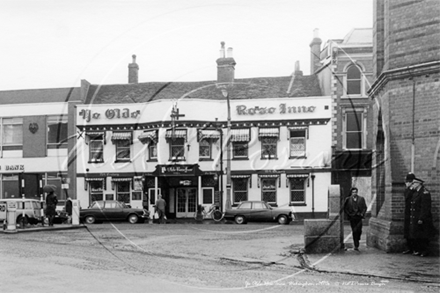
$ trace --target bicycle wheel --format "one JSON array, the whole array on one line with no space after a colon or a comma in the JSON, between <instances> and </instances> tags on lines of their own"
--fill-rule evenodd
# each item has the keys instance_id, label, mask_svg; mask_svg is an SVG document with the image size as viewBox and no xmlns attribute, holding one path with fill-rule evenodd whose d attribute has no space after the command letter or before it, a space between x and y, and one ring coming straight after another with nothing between
<instances>
[{"instance_id":1,"label":"bicycle wheel","mask_svg":"<svg viewBox=\"0 0 440 293\"><path fill-rule=\"evenodd\" d=\"M223 213L218 210L214 210L216 211L213 211L212 215L212 219L217 222L222 220L223 216Z\"/></svg>"}]
</instances>

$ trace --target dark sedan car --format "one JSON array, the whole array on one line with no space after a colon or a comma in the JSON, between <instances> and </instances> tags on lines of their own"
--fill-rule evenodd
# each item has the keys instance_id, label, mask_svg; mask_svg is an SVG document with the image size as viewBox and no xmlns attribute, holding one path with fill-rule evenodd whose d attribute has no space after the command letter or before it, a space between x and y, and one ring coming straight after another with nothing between
<instances>
[{"instance_id":1,"label":"dark sedan car","mask_svg":"<svg viewBox=\"0 0 440 293\"><path fill-rule=\"evenodd\" d=\"M290 223L293 219L293 214L291 208L285 209L272 207L264 201L243 201L235 208L226 210L224 218L228 220L233 220L238 224L242 224L251 221L274 221L280 224L286 224Z\"/></svg>"},{"instance_id":2,"label":"dark sedan car","mask_svg":"<svg viewBox=\"0 0 440 293\"><path fill-rule=\"evenodd\" d=\"M127 221L133 224L138 222L142 222L149 217L149 212L146 210L138 208L132 208L124 203L117 201L94 201L88 208L80 210L80 221L84 222L87 224L92 224L99 221Z\"/></svg>"}]
</instances>

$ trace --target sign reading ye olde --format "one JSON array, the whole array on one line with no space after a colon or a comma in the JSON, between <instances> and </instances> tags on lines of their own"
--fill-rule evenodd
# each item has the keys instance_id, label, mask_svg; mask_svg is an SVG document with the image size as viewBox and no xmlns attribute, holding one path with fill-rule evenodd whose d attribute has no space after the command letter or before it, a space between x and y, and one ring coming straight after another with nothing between
<instances>
[{"instance_id":1,"label":"sign reading ye olde","mask_svg":"<svg viewBox=\"0 0 440 293\"><path fill-rule=\"evenodd\" d=\"M132 111L129 110L131 109L125 108L121 109L117 108L113 109L107 109L104 114L103 116L108 119L118 119L137 118L140 114L140 110ZM92 112L91 110L87 109L83 109L79 112L79 116L81 117L88 122L92 119L99 119L102 117L100 112Z\"/></svg>"}]
</instances>

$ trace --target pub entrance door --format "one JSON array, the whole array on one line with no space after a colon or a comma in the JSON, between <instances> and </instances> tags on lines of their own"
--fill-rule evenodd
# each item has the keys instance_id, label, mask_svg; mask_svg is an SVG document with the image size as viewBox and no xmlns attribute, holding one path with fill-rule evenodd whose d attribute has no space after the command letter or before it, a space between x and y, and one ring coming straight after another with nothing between
<instances>
[{"instance_id":1,"label":"pub entrance door","mask_svg":"<svg viewBox=\"0 0 440 293\"><path fill-rule=\"evenodd\" d=\"M194 214L196 210L197 200L197 189L195 188L177 188L176 190L177 206L176 217L179 218L186 218L193 217Z\"/></svg>"}]
</instances>

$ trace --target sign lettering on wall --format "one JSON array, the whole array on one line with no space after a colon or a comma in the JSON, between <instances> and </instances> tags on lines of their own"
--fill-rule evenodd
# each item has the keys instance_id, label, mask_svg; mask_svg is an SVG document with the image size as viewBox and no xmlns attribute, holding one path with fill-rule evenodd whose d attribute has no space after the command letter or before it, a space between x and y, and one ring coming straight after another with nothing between
<instances>
[{"instance_id":1,"label":"sign lettering on wall","mask_svg":"<svg viewBox=\"0 0 440 293\"><path fill-rule=\"evenodd\" d=\"M277 107L263 107L257 106L248 108L246 105L240 105L236 106L236 110L238 115L255 115L272 114L277 113L277 108L279 114L303 113L311 113L316 110L316 106L287 106L284 102Z\"/></svg>"},{"instance_id":2,"label":"sign lettering on wall","mask_svg":"<svg viewBox=\"0 0 440 293\"><path fill-rule=\"evenodd\" d=\"M103 116L108 119L118 119L137 118L140 114L140 110L132 111L129 110L131 109L125 108L121 109L117 108L113 109L107 109L104 114ZM79 113L80 118L81 117L88 122L92 119L99 119L102 117L102 113L98 112L92 112L92 110L86 109L82 109Z\"/></svg>"},{"instance_id":3,"label":"sign lettering on wall","mask_svg":"<svg viewBox=\"0 0 440 293\"><path fill-rule=\"evenodd\" d=\"M16 164L18 165L10 165L0 166L0 171L23 171L25 170L24 165L20 165Z\"/></svg>"}]
</instances>

